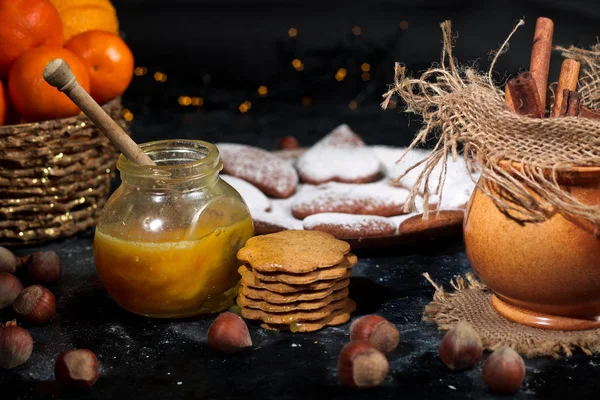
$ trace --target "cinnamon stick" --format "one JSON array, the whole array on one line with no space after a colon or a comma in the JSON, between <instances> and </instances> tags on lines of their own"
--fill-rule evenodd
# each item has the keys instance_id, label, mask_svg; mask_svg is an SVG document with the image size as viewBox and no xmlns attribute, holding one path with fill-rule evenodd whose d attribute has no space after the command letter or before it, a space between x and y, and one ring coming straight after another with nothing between
<instances>
[{"instance_id":1,"label":"cinnamon stick","mask_svg":"<svg viewBox=\"0 0 600 400\"><path fill-rule=\"evenodd\" d=\"M508 89L508 84L506 84L505 87L505 101L509 109L514 112L518 112L517 111L510 95L510 93Z\"/></svg>"},{"instance_id":2,"label":"cinnamon stick","mask_svg":"<svg viewBox=\"0 0 600 400\"><path fill-rule=\"evenodd\" d=\"M562 101L560 106L559 117L563 117L567 115L568 105L568 100L571 91L568 89L564 89L562 95L563 101Z\"/></svg>"},{"instance_id":3,"label":"cinnamon stick","mask_svg":"<svg viewBox=\"0 0 600 400\"><path fill-rule=\"evenodd\" d=\"M561 103L559 114L558 116L561 117L563 117L567 115L568 103L569 102L564 100L564 99L568 99L570 91L568 89L564 89L563 95L563 100Z\"/></svg>"},{"instance_id":4,"label":"cinnamon stick","mask_svg":"<svg viewBox=\"0 0 600 400\"><path fill-rule=\"evenodd\" d=\"M546 108L546 95L548 83L548 77L552 46L554 25L551 19L544 17L539 17L536 22L535 32L533 42L530 61L530 71L535 81L539 95L541 107L544 113Z\"/></svg>"},{"instance_id":5,"label":"cinnamon stick","mask_svg":"<svg viewBox=\"0 0 600 400\"><path fill-rule=\"evenodd\" d=\"M579 117L595 119L600 119L600 112L593 110L590 109L584 106L580 107Z\"/></svg>"},{"instance_id":6,"label":"cinnamon stick","mask_svg":"<svg viewBox=\"0 0 600 400\"><path fill-rule=\"evenodd\" d=\"M590 109L590 108L581 105L581 94L576 91L572 91L568 89L564 89L562 93L563 97L560 114L559 116L577 116L581 118L600 119L600 111Z\"/></svg>"},{"instance_id":7,"label":"cinnamon stick","mask_svg":"<svg viewBox=\"0 0 600 400\"><path fill-rule=\"evenodd\" d=\"M566 116L579 116L580 112L581 104L581 94L576 91L567 91L567 97L562 100L567 103L567 107Z\"/></svg>"},{"instance_id":8,"label":"cinnamon stick","mask_svg":"<svg viewBox=\"0 0 600 400\"><path fill-rule=\"evenodd\" d=\"M544 115L540 102L539 93L533 76L528 72L524 72L517 77L509 80L506 85L506 88L512 101L516 114L525 115L536 118L542 118Z\"/></svg>"},{"instance_id":9,"label":"cinnamon stick","mask_svg":"<svg viewBox=\"0 0 600 400\"><path fill-rule=\"evenodd\" d=\"M560 109L558 117L573 116L579 116L580 112L581 104L581 95L579 92L570 90L565 88L562 92L562 100Z\"/></svg>"},{"instance_id":10,"label":"cinnamon stick","mask_svg":"<svg viewBox=\"0 0 600 400\"><path fill-rule=\"evenodd\" d=\"M565 59L562 64L557 86L555 99L551 113L551 117L556 117L560 116L562 108L564 102L569 101L563 95L565 89L572 91L576 90L579 77L580 65L578 61L571 59Z\"/></svg>"}]
</instances>

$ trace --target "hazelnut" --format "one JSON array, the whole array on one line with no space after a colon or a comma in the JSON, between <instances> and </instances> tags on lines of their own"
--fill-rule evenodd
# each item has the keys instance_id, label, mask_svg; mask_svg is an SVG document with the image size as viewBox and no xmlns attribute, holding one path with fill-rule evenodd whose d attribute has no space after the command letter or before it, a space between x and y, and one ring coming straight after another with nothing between
<instances>
[{"instance_id":1,"label":"hazelnut","mask_svg":"<svg viewBox=\"0 0 600 400\"><path fill-rule=\"evenodd\" d=\"M28 261L31 257L31 254L23 256L19 257L16 257L16 269L17 271L26 266Z\"/></svg>"},{"instance_id":2,"label":"hazelnut","mask_svg":"<svg viewBox=\"0 0 600 400\"><path fill-rule=\"evenodd\" d=\"M17 259L11 251L4 247L0 247L0 272L6 272L12 274L16 273L17 263Z\"/></svg>"},{"instance_id":3,"label":"hazelnut","mask_svg":"<svg viewBox=\"0 0 600 400\"><path fill-rule=\"evenodd\" d=\"M280 140L279 145L279 149L283 150L287 150L296 149L300 148L300 145L297 139L293 136L285 136Z\"/></svg>"},{"instance_id":4,"label":"hazelnut","mask_svg":"<svg viewBox=\"0 0 600 400\"><path fill-rule=\"evenodd\" d=\"M0 367L6 369L11 369L19 366L25 363L31 355L33 348L33 340L30 334L24 329L16 325L15 321L7 322L6 326L0 325Z\"/></svg>"},{"instance_id":5,"label":"hazelnut","mask_svg":"<svg viewBox=\"0 0 600 400\"><path fill-rule=\"evenodd\" d=\"M13 304L15 300L23 290L23 287L19 279L12 275L8 273L0 273L0 309L3 309Z\"/></svg>"},{"instance_id":6,"label":"hazelnut","mask_svg":"<svg viewBox=\"0 0 600 400\"><path fill-rule=\"evenodd\" d=\"M494 391L500 393L514 393L519 389L525 377L526 371L525 363L520 355L514 350L506 345L494 351L488 358L483 365L482 371L483 379L488 386Z\"/></svg>"},{"instance_id":7,"label":"hazelnut","mask_svg":"<svg viewBox=\"0 0 600 400\"><path fill-rule=\"evenodd\" d=\"M377 349L384 353L388 353L394 350L398 346L400 338L400 333L396 327L383 317L376 315L367 315L354 320L350 327L350 341L367 341Z\"/></svg>"},{"instance_id":8,"label":"hazelnut","mask_svg":"<svg viewBox=\"0 0 600 400\"><path fill-rule=\"evenodd\" d=\"M96 356L92 351L85 349L78 349L76 350L67 350L61 353L57 359L55 365L55 376L57 381L70 389L85 389L94 385L98 379L98 360Z\"/></svg>"},{"instance_id":9,"label":"hazelnut","mask_svg":"<svg viewBox=\"0 0 600 400\"><path fill-rule=\"evenodd\" d=\"M216 351L223 353L234 353L252 346L252 341L246 324L242 318L235 314L230 312L223 312L215 319L209 328L208 333L208 343L209 347Z\"/></svg>"},{"instance_id":10,"label":"hazelnut","mask_svg":"<svg viewBox=\"0 0 600 400\"><path fill-rule=\"evenodd\" d=\"M339 355L338 364L338 377L343 385L354 388L368 388L380 385L385 379L389 371L389 365L386 356L366 341L354 341L346 344L342 349Z\"/></svg>"},{"instance_id":11,"label":"hazelnut","mask_svg":"<svg viewBox=\"0 0 600 400\"><path fill-rule=\"evenodd\" d=\"M53 251L47 251L43 252L36 252L30 256L26 264L27 268L28 279L33 283L45 285L51 285L57 283L60 279L62 275L63 267L62 263L58 255Z\"/></svg>"},{"instance_id":12,"label":"hazelnut","mask_svg":"<svg viewBox=\"0 0 600 400\"><path fill-rule=\"evenodd\" d=\"M31 324L41 324L47 322L55 315L56 309L56 302L55 297L51 291L44 287L39 285L34 285L24 289L16 299L13 304L13 308L16 314Z\"/></svg>"},{"instance_id":13,"label":"hazelnut","mask_svg":"<svg viewBox=\"0 0 600 400\"><path fill-rule=\"evenodd\" d=\"M483 353L483 345L480 337L470 324L461 320L445 334L440 346L440 357L443 363L447 365L452 370L462 370L472 368L481 360Z\"/></svg>"}]
</instances>

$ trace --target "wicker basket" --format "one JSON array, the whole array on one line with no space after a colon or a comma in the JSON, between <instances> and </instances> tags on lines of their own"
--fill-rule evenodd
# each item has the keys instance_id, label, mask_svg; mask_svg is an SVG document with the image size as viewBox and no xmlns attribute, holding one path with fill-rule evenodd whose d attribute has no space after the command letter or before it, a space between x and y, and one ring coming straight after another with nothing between
<instances>
[{"instance_id":1,"label":"wicker basket","mask_svg":"<svg viewBox=\"0 0 600 400\"><path fill-rule=\"evenodd\" d=\"M90 121L84 114L73 117L46 121L36 123L4 126L0 127L0 245L11 246L38 244L54 239L68 237L94 226L99 213L109 194L118 153L112 144ZM128 132L128 125L122 115L121 98L116 98L103 106L109 115Z\"/></svg>"}]
</instances>

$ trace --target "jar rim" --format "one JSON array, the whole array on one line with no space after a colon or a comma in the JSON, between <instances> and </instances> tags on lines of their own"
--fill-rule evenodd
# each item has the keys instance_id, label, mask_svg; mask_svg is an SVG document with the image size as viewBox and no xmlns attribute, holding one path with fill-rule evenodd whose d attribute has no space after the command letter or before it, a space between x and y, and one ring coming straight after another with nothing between
<instances>
[{"instance_id":1,"label":"jar rim","mask_svg":"<svg viewBox=\"0 0 600 400\"><path fill-rule=\"evenodd\" d=\"M222 168L222 164L219 153L218 148L212 143L200 140L188 139L165 139L138 144L139 146L152 160L157 162L157 165L144 165L133 163L122 154L119 156L116 167L122 173L137 176L174 177L185 178L197 177L220 171ZM197 154L198 158L190 158L189 161L181 162L160 164L161 159L159 155L174 151L186 152L189 154Z\"/></svg>"}]
</instances>

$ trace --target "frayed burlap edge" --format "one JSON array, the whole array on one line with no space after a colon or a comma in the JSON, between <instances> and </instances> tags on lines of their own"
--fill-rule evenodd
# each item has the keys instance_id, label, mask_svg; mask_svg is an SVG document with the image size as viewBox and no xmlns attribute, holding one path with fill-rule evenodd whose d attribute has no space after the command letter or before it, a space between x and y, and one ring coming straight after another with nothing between
<instances>
[{"instance_id":1,"label":"frayed burlap edge","mask_svg":"<svg viewBox=\"0 0 600 400\"><path fill-rule=\"evenodd\" d=\"M527 358L572 356L574 350L580 350L588 355L600 352L600 329L584 331L556 331L539 329L510 322L495 312L491 303L492 292L471 273L467 273L464 278L459 276L449 282L456 291L452 293L446 292L442 286L435 283L428 273L422 274L432 285L435 289L433 300L424 308L423 321L435 323L440 331L447 331L458 322L463 320L471 324L481 337L483 345L485 350L492 351L505 345L510 346ZM488 304L468 304L474 300L466 294L484 294ZM465 303L467 308L484 310L486 314L474 312L470 313L462 311L458 308L465 308ZM480 303L484 296L479 296Z\"/></svg>"},{"instance_id":2,"label":"frayed burlap edge","mask_svg":"<svg viewBox=\"0 0 600 400\"><path fill-rule=\"evenodd\" d=\"M398 162L411 150L431 137L437 136L437 143L428 156L409 168L391 183L396 185L415 168L422 168L415 184L412 188L405 206L407 212L417 211L415 201L423 187L424 210L422 218L428 218L428 206L431 193L429 182L434 169L441 161L441 171L434 193L442 200L448 157L457 158L459 145L463 145L465 161L473 180L473 171L479 172L482 184L477 187L492 199L500 211L521 222L544 222L557 212L587 221L600 227L600 205L584 204L558 183L558 173L577 167L600 166L600 121L575 117L553 118L531 118L511 112L505 104L504 93L494 84L492 72L499 55L506 51L510 38L524 22L520 21L497 52L487 75L482 75L473 68L460 67L452 56L453 40L450 21L444 21L441 25L444 42L441 65L434 66L415 79L406 76L406 68L396 62L394 84L383 96L382 108L386 109L392 98L397 95L406 105L405 111L421 115L424 125ZM502 165L507 160L517 162L521 167Z\"/></svg>"}]
</instances>

